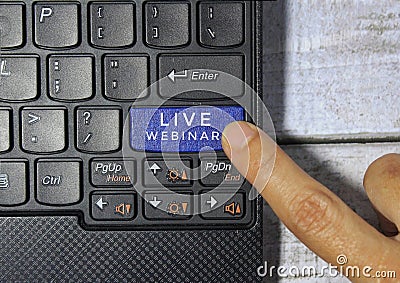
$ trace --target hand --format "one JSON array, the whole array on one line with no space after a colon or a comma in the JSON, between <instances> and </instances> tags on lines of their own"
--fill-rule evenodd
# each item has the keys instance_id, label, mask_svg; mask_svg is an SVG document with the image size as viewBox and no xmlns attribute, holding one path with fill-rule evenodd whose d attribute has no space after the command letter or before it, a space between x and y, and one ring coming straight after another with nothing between
<instances>
[{"instance_id":1,"label":"hand","mask_svg":"<svg viewBox=\"0 0 400 283\"><path fill-rule=\"evenodd\" d=\"M367 193L378 214L384 234L380 233L361 218L338 197L328 189L308 175L291 160L274 142L268 135L253 125L245 122L234 122L225 128L222 142L225 152L239 171L261 194L285 225L308 247L327 262L337 266L337 257L342 254L346 255L348 261L347 265L361 267L370 266L373 270L372 274L377 271L396 271L396 276L400 277L400 239L397 228L400 224L400 155L392 154L381 157L370 165L364 177L364 186ZM366 282L366 277L361 274L361 278L349 278L355 282ZM368 282L382 282L375 278ZM399 279L392 281L397 283Z\"/></svg>"}]
</instances>

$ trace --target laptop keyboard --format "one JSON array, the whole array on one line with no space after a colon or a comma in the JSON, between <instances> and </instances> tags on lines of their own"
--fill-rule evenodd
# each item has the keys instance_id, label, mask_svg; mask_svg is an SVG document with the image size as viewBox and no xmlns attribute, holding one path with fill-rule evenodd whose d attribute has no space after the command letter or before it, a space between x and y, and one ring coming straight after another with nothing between
<instances>
[{"instance_id":1,"label":"laptop keyboard","mask_svg":"<svg viewBox=\"0 0 400 283\"><path fill-rule=\"evenodd\" d=\"M231 99L245 96L243 85L235 80L230 86L228 97L214 92L201 90L203 83L224 84L223 71L251 85L255 82L254 59L255 33L254 18L255 4L250 1L0 1L0 216L77 215L86 229L238 229L252 227L256 216L256 201L249 200L250 186L233 166L223 153L221 145L221 129L231 121L220 116L219 111L230 114L231 120L249 119L246 112ZM178 130L182 120L188 125L197 124L193 131ZM203 150L205 146L215 150L217 158ZM163 104L154 106L151 97L159 97ZM165 131L166 126L178 127L177 131ZM186 92L188 83L195 91ZM155 88L147 88L161 79Z\"/></svg>"}]
</instances>

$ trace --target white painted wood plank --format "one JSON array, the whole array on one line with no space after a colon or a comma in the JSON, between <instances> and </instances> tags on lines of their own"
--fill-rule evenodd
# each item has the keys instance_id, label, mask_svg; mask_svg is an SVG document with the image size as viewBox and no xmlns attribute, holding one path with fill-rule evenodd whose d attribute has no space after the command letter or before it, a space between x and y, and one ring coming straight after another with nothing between
<instances>
[{"instance_id":1,"label":"white painted wood plank","mask_svg":"<svg viewBox=\"0 0 400 283\"><path fill-rule=\"evenodd\" d=\"M306 1L286 0L279 0L275 2L265 2L264 33L264 70L265 100L275 122L278 137L299 137L311 139L320 138L369 138L400 137L400 1L396 0L379 1L369 0L310 0Z\"/></svg>"}]
</instances>

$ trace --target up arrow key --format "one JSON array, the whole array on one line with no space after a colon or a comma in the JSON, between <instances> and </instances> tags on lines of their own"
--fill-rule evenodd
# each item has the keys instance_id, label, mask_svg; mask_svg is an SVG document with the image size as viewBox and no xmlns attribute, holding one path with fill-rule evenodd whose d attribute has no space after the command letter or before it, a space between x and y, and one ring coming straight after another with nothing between
<instances>
[{"instance_id":1,"label":"up arrow key","mask_svg":"<svg viewBox=\"0 0 400 283\"><path fill-rule=\"evenodd\" d=\"M151 170L155 176L156 175L158 170L161 170L161 168L157 163L153 163L153 165L149 168L150 172Z\"/></svg>"},{"instance_id":2,"label":"up arrow key","mask_svg":"<svg viewBox=\"0 0 400 283\"><path fill-rule=\"evenodd\" d=\"M29 113L28 115L29 121L28 119L28 124L31 125L36 123L40 121L41 117L33 113Z\"/></svg>"}]
</instances>

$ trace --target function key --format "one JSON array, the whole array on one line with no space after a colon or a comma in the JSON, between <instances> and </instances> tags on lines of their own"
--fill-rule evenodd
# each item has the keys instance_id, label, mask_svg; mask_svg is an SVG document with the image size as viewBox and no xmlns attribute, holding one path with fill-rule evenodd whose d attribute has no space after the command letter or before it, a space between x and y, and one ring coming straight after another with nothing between
<instances>
[{"instance_id":1,"label":"function key","mask_svg":"<svg viewBox=\"0 0 400 283\"><path fill-rule=\"evenodd\" d=\"M191 160L187 159L175 160L149 159L144 162L143 175L144 173L144 185L148 187L172 186L176 187L181 186L190 186L191 182L190 170L191 166Z\"/></svg>"},{"instance_id":2,"label":"function key","mask_svg":"<svg viewBox=\"0 0 400 283\"><path fill-rule=\"evenodd\" d=\"M165 219L170 220L189 219L193 213L193 199L191 195L187 194L177 193L149 192L145 193L144 202L144 213L146 218L152 220L163 220Z\"/></svg>"},{"instance_id":3,"label":"function key","mask_svg":"<svg viewBox=\"0 0 400 283\"><path fill-rule=\"evenodd\" d=\"M91 181L94 186L99 187L132 187L136 181L135 172L135 160L111 159L95 159L91 161Z\"/></svg>"},{"instance_id":4,"label":"function key","mask_svg":"<svg viewBox=\"0 0 400 283\"><path fill-rule=\"evenodd\" d=\"M133 101L139 97L143 98L147 95L141 93L146 90L149 84L149 60L147 56L123 55L125 56L110 56L108 55L104 57L103 67L105 80L104 87L104 92L106 97L113 100L120 100Z\"/></svg>"},{"instance_id":5,"label":"function key","mask_svg":"<svg viewBox=\"0 0 400 283\"><path fill-rule=\"evenodd\" d=\"M28 196L27 192L28 172L28 165L27 161L21 160L0 160L0 206L11 206L23 204L27 200Z\"/></svg>"},{"instance_id":6,"label":"function key","mask_svg":"<svg viewBox=\"0 0 400 283\"><path fill-rule=\"evenodd\" d=\"M178 47L183 46L188 44L190 39L190 8L189 3L182 2L147 2L145 5L145 33L146 43L151 46L165 48Z\"/></svg>"},{"instance_id":7,"label":"function key","mask_svg":"<svg viewBox=\"0 0 400 283\"><path fill-rule=\"evenodd\" d=\"M135 12L135 6L133 3L119 2L95 2L90 5L91 35L91 43L95 46L105 48L121 48L133 45L135 41L135 31L136 27Z\"/></svg>"},{"instance_id":8,"label":"function key","mask_svg":"<svg viewBox=\"0 0 400 283\"><path fill-rule=\"evenodd\" d=\"M117 151L120 147L121 143L121 125L122 127L121 118L121 110L118 108L103 108L97 107L95 108L78 108L76 115L76 127L77 131L76 138L76 145L79 150L85 152L100 153Z\"/></svg>"},{"instance_id":9,"label":"function key","mask_svg":"<svg viewBox=\"0 0 400 283\"><path fill-rule=\"evenodd\" d=\"M80 160L57 160L53 159L51 160L39 160L36 165L36 197L38 202L49 205L71 205L79 202L81 198L81 189L82 165Z\"/></svg>"},{"instance_id":10,"label":"function key","mask_svg":"<svg viewBox=\"0 0 400 283\"><path fill-rule=\"evenodd\" d=\"M22 56L18 57L12 56L0 57L0 100L11 101L19 101L30 100L36 98L38 94L38 70L39 62L38 57L34 56Z\"/></svg>"},{"instance_id":11,"label":"function key","mask_svg":"<svg viewBox=\"0 0 400 283\"><path fill-rule=\"evenodd\" d=\"M244 183L244 178L233 165L229 159L221 158L217 159L217 160L209 158L202 158L200 162L201 176L201 183L206 186L239 186Z\"/></svg>"},{"instance_id":12,"label":"function key","mask_svg":"<svg viewBox=\"0 0 400 283\"><path fill-rule=\"evenodd\" d=\"M11 110L9 109L4 108L0 108L0 137L0 152L4 152L9 150L11 146Z\"/></svg>"},{"instance_id":13,"label":"function key","mask_svg":"<svg viewBox=\"0 0 400 283\"><path fill-rule=\"evenodd\" d=\"M41 153L50 153L59 152L65 150L67 143L66 144L68 129L66 125L67 121L66 108L53 108L27 107L22 109L21 114L22 148L28 152Z\"/></svg>"},{"instance_id":14,"label":"function key","mask_svg":"<svg viewBox=\"0 0 400 283\"><path fill-rule=\"evenodd\" d=\"M206 46L213 47L230 47L240 45L244 42L244 4L235 2L231 3L227 2L223 3L214 1L212 2L203 2L199 4L199 12L200 16L199 20L200 34L200 43Z\"/></svg>"},{"instance_id":15,"label":"function key","mask_svg":"<svg viewBox=\"0 0 400 283\"><path fill-rule=\"evenodd\" d=\"M53 55L49 57L48 69L48 88L50 97L60 100L69 101L73 101L86 99L92 97L94 93L93 58L92 56L65 56Z\"/></svg>"},{"instance_id":16,"label":"function key","mask_svg":"<svg viewBox=\"0 0 400 283\"><path fill-rule=\"evenodd\" d=\"M22 46L24 42L24 5L17 3L9 3L5 4L0 4L0 48L16 48Z\"/></svg>"},{"instance_id":17,"label":"function key","mask_svg":"<svg viewBox=\"0 0 400 283\"><path fill-rule=\"evenodd\" d=\"M91 195L91 213L93 218L97 220L131 220L135 218L137 209L136 204L135 194L131 193L130 194L126 193L110 193L96 192Z\"/></svg>"},{"instance_id":18,"label":"function key","mask_svg":"<svg viewBox=\"0 0 400 283\"><path fill-rule=\"evenodd\" d=\"M216 193L208 192L210 193L200 195L200 202L201 216L206 219L224 219L228 220L233 219L241 219L245 214L245 193L231 193L227 192L221 193L220 192Z\"/></svg>"},{"instance_id":19,"label":"function key","mask_svg":"<svg viewBox=\"0 0 400 283\"><path fill-rule=\"evenodd\" d=\"M158 78L166 78L159 81L159 91L161 96L168 98L174 97L175 95L194 90L205 90L203 91L198 91L188 97L189 100L198 99L204 99L211 100L218 97L210 91L221 92L231 97L237 97L242 95L244 91L244 57L240 55L211 55L169 54L159 56L159 65ZM234 80L231 76L237 77Z\"/></svg>"},{"instance_id":20,"label":"function key","mask_svg":"<svg viewBox=\"0 0 400 283\"><path fill-rule=\"evenodd\" d=\"M80 25L79 21L80 15L80 7L78 3L72 2L38 2L34 4L34 36L35 42L38 46L46 48L68 48L76 46L79 44L80 30Z\"/></svg>"}]
</instances>

